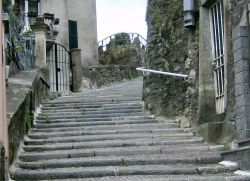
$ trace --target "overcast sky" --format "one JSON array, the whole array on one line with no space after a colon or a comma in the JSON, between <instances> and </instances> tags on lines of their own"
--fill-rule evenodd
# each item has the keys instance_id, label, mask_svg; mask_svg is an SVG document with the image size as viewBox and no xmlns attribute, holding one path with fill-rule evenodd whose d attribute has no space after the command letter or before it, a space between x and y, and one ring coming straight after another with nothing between
<instances>
[{"instance_id":1,"label":"overcast sky","mask_svg":"<svg viewBox=\"0 0 250 181\"><path fill-rule=\"evenodd\" d=\"M99 41L105 38L110 35L120 32L135 32L140 34L144 37L146 38L147 30L146 21L145 23L146 10L147 0L96 0L97 6L97 19L98 37L98 41Z\"/></svg>"}]
</instances>

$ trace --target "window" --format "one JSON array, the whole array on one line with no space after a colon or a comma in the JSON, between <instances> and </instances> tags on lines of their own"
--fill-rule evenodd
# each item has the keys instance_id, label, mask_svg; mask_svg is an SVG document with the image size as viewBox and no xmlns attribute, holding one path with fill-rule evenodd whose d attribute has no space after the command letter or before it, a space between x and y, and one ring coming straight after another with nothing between
<instances>
[{"instance_id":1,"label":"window","mask_svg":"<svg viewBox=\"0 0 250 181\"><path fill-rule=\"evenodd\" d=\"M224 1L220 0L215 3L215 4L211 6L210 10L211 18L211 28L212 36L213 56L214 80L215 84L216 102L216 109L217 113L223 113L225 110L225 70L224 49L224 15L223 2Z\"/></svg>"}]
</instances>

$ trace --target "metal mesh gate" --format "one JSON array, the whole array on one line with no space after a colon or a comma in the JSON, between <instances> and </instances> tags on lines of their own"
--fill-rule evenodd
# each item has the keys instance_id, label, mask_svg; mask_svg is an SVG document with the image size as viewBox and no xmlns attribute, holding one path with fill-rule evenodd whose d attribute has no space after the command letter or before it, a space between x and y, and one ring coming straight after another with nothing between
<instances>
[{"instance_id":1,"label":"metal mesh gate","mask_svg":"<svg viewBox=\"0 0 250 181\"><path fill-rule=\"evenodd\" d=\"M50 61L49 66L50 64L50 91L53 92L67 92L72 91L72 82L73 78L72 69L72 65L70 52L67 49L67 48L60 44L56 43L54 43L52 48L51 48L49 57Z\"/></svg>"}]
</instances>

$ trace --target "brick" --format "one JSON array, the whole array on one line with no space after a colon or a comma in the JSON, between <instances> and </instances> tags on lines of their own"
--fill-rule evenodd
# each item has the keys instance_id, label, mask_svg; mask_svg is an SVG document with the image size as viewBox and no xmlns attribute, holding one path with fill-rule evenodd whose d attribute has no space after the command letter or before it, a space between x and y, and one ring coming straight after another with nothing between
<instances>
[{"instance_id":1,"label":"brick","mask_svg":"<svg viewBox=\"0 0 250 181\"><path fill-rule=\"evenodd\" d=\"M235 84L237 85L243 83L248 83L250 78L249 75L249 71L241 71L243 72L236 73L235 78Z\"/></svg>"},{"instance_id":2,"label":"brick","mask_svg":"<svg viewBox=\"0 0 250 181\"><path fill-rule=\"evenodd\" d=\"M233 45L233 50L234 52L242 48L248 48L249 40L248 42L248 37L239 37L238 39L234 40Z\"/></svg>"},{"instance_id":3,"label":"brick","mask_svg":"<svg viewBox=\"0 0 250 181\"><path fill-rule=\"evenodd\" d=\"M247 26L239 26L235 28L234 27L232 34L233 40L235 40L240 37L247 37L248 35L248 33Z\"/></svg>"}]
</instances>

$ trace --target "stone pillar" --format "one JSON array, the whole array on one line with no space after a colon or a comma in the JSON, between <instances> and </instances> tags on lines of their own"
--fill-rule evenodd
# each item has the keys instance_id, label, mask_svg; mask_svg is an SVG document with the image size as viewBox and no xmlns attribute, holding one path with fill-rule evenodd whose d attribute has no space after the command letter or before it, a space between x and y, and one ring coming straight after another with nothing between
<instances>
[{"instance_id":1,"label":"stone pillar","mask_svg":"<svg viewBox=\"0 0 250 181\"><path fill-rule=\"evenodd\" d=\"M48 30L48 26L44 24L40 25L35 25L31 26L32 29L35 35L35 68L44 69L42 68L47 68L46 57L46 34Z\"/></svg>"},{"instance_id":2,"label":"stone pillar","mask_svg":"<svg viewBox=\"0 0 250 181\"><path fill-rule=\"evenodd\" d=\"M248 31L246 26L237 26L233 31L233 46L234 56L235 78L235 96L236 106L235 104L236 112L236 121L237 135L237 139L240 140L245 139L250 137L250 90L249 85L250 87L249 81L250 83L249 64L249 46Z\"/></svg>"},{"instance_id":3,"label":"stone pillar","mask_svg":"<svg viewBox=\"0 0 250 181\"><path fill-rule=\"evenodd\" d=\"M81 91L82 81L82 74L81 57L81 49L72 49L70 53L71 53L72 66L73 82L73 92L79 92Z\"/></svg>"}]
</instances>

